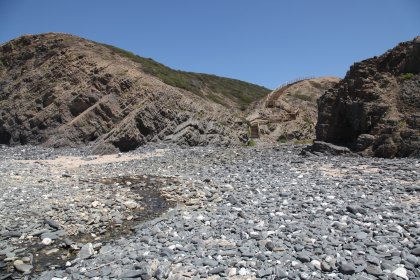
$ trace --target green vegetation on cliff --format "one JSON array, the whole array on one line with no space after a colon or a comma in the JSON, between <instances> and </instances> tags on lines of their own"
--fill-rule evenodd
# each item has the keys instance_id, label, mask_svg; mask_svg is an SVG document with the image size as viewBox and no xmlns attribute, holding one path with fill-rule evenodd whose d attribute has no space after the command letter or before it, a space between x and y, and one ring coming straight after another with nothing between
<instances>
[{"instance_id":1,"label":"green vegetation on cliff","mask_svg":"<svg viewBox=\"0 0 420 280\"><path fill-rule=\"evenodd\" d=\"M169 85L187 90L200 96L204 96L204 91L212 93L207 97L215 102L216 102L226 106L225 102L214 93L220 94L240 104L241 107L244 108L251 103L262 98L267 95L270 91L269 89L260 86L234 79L219 77L214 75L181 71L172 69L149 58L144 58L130 52L111 45L103 44L105 46L120 55L130 59L133 61L141 64L144 71L149 74L157 77L165 83Z\"/></svg>"}]
</instances>

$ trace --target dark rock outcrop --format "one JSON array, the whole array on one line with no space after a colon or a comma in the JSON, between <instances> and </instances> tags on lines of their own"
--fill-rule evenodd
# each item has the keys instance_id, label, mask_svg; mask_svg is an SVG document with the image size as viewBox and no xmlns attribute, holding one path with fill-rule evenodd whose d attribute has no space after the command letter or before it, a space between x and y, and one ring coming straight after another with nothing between
<instances>
[{"instance_id":1,"label":"dark rock outcrop","mask_svg":"<svg viewBox=\"0 0 420 280\"><path fill-rule=\"evenodd\" d=\"M391 158L395 157L420 156L420 36L412 41L402 43L379 57L371 58L355 64L349 70L344 79L320 98L318 102L318 122L316 126L316 140L328 142L348 147L353 151L366 155Z\"/></svg>"},{"instance_id":2,"label":"dark rock outcrop","mask_svg":"<svg viewBox=\"0 0 420 280\"><path fill-rule=\"evenodd\" d=\"M318 153L330 155L341 155L350 154L352 153L349 148L341 146L338 146L330 143L319 141L314 141L313 145L307 147L302 150L301 155L308 155L308 153L313 153L318 154Z\"/></svg>"}]
</instances>

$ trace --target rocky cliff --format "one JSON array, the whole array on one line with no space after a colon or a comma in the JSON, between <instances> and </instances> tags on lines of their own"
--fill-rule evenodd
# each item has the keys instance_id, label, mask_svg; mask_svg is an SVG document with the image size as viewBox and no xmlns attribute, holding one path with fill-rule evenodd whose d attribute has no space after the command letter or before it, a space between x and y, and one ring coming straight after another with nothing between
<instances>
[{"instance_id":1,"label":"rocky cliff","mask_svg":"<svg viewBox=\"0 0 420 280\"><path fill-rule=\"evenodd\" d=\"M96 152L110 152L131 150L149 141L168 141L188 145L203 145L212 144L223 145L240 143L246 140L246 126L239 116L239 109L266 95L270 90L258 86L236 80L207 75L172 70L150 59L143 58L117 48L101 44L70 35L54 33L37 35L26 35L6 43L0 46L0 144L40 144L53 147L72 146L90 144Z\"/></svg>"},{"instance_id":2,"label":"rocky cliff","mask_svg":"<svg viewBox=\"0 0 420 280\"><path fill-rule=\"evenodd\" d=\"M347 73L344 79L319 99L318 103L319 111L316 129L316 136L317 140L349 147L353 151L363 154L390 158L395 157L420 156L420 36L412 41L401 43L381 56L368 59L353 65Z\"/></svg>"},{"instance_id":3,"label":"rocky cliff","mask_svg":"<svg viewBox=\"0 0 420 280\"><path fill-rule=\"evenodd\" d=\"M337 84L340 79L335 77L320 77L318 78L311 78L299 80L282 86L273 91L266 97L257 102L251 110L247 118L249 122L259 122L262 140L273 142L277 141L281 142L308 141L315 138L315 126L317 122L317 99L327 90Z\"/></svg>"}]
</instances>

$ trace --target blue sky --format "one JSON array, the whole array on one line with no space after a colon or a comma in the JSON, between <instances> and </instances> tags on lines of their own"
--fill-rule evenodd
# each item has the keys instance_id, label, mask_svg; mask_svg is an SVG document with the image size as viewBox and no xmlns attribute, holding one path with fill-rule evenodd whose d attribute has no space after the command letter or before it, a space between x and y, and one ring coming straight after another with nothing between
<instances>
[{"instance_id":1,"label":"blue sky","mask_svg":"<svg viewBox=\"0 0 420 280\"><path fill-rule=\"evenodd\" d=\"M65 32L123 48L145 57L150 57L175 69L214 74L243 80L274 88L286 81L301 77L330 75L343 77L352 63L380 54L393 47L399 42L409 40L420 34L420 1L416 0L317 0L259 0L143 0L132 1L80 0L63 1L55 0L0 0L0 44L24 34L34 34L46 32Z\"/></svg>"}]
</instances>

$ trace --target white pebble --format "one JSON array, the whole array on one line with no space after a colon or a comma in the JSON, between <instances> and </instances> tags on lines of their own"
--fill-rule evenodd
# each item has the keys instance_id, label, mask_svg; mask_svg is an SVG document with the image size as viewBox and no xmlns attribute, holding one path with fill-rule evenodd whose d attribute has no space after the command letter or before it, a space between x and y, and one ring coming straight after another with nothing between
<instances>
[{"instance_id":1,"label":"white pebble","mask_svg":"<svg viewBox=\"0 0 420 280\"><path fill-rule=\"evenodd\" d=\"M124 202L124 204L127 208L132 209L134 209L138 207L138 205L135 201L131 200Z\"/></svg>"},{"instance_id":2,"label":"white pebble","mask_svg":"<svg viewBox=\"0 0 420 280\"><path fill-rule=\"evenodd\" d=\"M393 271L392 272L393 274L402 278L408 280L407 274L407 270L403 267L399 267Z\"/></svg>"},{"instance_id":3,"label":"white pebble","mask_svg":"<svg viewBox=\"0 0 420 280\"><path fill-rule=\"evenodd\" d=\"M312 260L311 263L316 269L321 270L321 262L317 260Z\"/></svg>"},{"instance_id":4,"label":"white pebble","mask_svg":"<svg viewBox=\"0 0 420 280\"><path fill-rule=\"evenodd\" d=\"M99 205L99 201L95 201L94 202L93 201L91 205L93 205L91 206L95 208Z\"/></svg>"},{"instance_id":5,"label":"white pebble","mask_svg":"<svg viewBox=\"0 0 420 280\"><path fill-rule=\"evenodd\" d=\"M244 276L248 274L249 274L246 268L242 267L239 271L239 275Z\"/></svg>"},{"instance_id":6,"label":"white pebble","mask_svg":"<svg viewBox=\"0 0 420 280\"><path fill-rule=\"evenodd\" d=\"M231 277L236 275L237 273L237 269L235 268L230 268L228 272L228 276L230 276Z\"/></svg>"},{"instance_id":7,"label":"white pebble","mask_svg":"<svg viewBox=\"0 0 420 280\"><path fill-rule=\"evenodd\" d=\"M48 238L45 238L42 240L42 244L46 245L50 245L52 243L52 239Z\"/></svg>"}]
</instances>

